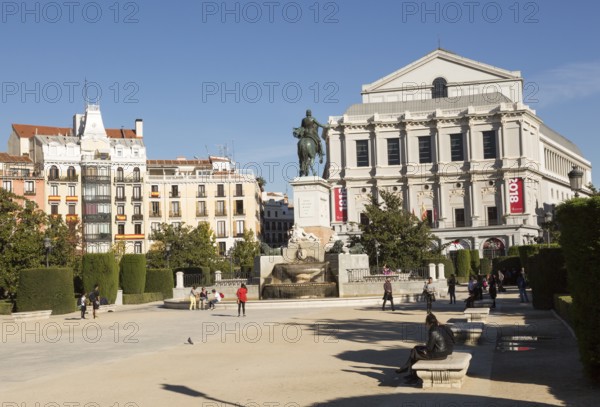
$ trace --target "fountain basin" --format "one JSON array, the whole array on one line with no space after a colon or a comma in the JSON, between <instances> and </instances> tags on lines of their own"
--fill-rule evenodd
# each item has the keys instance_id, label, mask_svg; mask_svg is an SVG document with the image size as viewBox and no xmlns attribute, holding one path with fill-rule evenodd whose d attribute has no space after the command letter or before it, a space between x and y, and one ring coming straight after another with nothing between
<instances>
[{"instance_id":1,"label":"fountain basin","mask_svg":"<svg viewBox=\"0 0 600 407\"><path fill-rule=\"evenodd\" d=\"M315 298L338 297L336 282L324 282L322 283L296 283L268 284L264 285L262 291L262 299L306 299Z\"/></svg>"}]
</instances>

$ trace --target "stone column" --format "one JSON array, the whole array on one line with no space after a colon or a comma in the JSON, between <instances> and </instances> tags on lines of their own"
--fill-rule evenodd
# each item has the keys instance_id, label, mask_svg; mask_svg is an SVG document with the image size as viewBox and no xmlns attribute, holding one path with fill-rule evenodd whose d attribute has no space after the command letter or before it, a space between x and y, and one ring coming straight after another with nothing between
<instances>
[{"instance_id":1,"label":"stone column","mask_svg":"<svg viewBox=\"0 0 600 407\"><path fill-rule=\"evenodd\" d=\"M445 280L445 267L444 263L440 263L437 265L438 271L438 279L441 280Z\"/></svg>"},{"instance_id":2,"label":"stone column","mask_svg":"<svg viewBox=\"0 0 600 407\"><path fill-rule=\"evenodd\" d=\"M222 277L221 279L222 272L220 270L216 270L215 273L215 282L217 282L221 281Z\"/></svg>"},{"instance_id":3,"label":"stone column","mask_svg":"<svg viewBox=\"0 0 600 407\"><path fill-rule=\"evenodd\" d=\"M436 265L432 263L431 263L428 265L429 269L429 277L432 278L433 281L435 281L437 280L436 275Z\"/></svg>"},{"instance_id":4,"label":"stone column","mask_svg":"<svg viewBox=\"0 0 600 407\"><path fill-rule=\"evenodd\" d=\"M180 271L181 272L176 272L176 288L184 288L184 278L183 280L184 273Z\"/></svg>"}]
</instances>

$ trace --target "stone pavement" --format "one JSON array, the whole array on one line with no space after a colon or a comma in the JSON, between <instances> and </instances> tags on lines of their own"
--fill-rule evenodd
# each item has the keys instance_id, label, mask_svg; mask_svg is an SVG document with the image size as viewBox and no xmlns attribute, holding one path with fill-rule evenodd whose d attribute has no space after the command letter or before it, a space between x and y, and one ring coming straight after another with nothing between
<instances>
[{"instance_id":1,"label":"stone pavement","mask_svg":"<svg viewBox=\"0 0 600 407\"><path fill-rule=\"evenodd\" d=\"M488 406L600 406L600 391L583 378L575 341L569 329L549 311L536 311L528 304L519 304L517 290L511 289L498 297L498 306L491 314L481 343L477 346L461 346L456 349L472 353L473 357L465 384L461 389L423 389L406 385L393 371L407 358L409 349L426 338L424 304L401 304L394 313L358 300L355 306L318 308L253 308L251 301L247 306L247 318L239 318L231 305L212 311L169 310L155 306L125 306L115 313L104 313L96 320L79 320L76 313L64 316L52 316L50 320L17 324L7 317L1 317L0 407L113 406L305 406L312 405L429 407ZM464 291L462 286L458 291L459 303L451 306L441 299L434 303L434 312L441 321L462 318ZM497 350L498 336L536 336L538 341L512 344L517 348L534 348L526 351ZM194 344L186 343L189 336Z\"/></svg>"}]
</instances>

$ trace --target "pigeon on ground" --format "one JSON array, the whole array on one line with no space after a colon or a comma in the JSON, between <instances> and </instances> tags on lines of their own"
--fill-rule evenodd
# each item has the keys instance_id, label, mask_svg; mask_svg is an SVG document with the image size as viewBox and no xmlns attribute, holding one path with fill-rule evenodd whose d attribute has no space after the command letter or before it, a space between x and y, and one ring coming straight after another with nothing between
<instances>
[{"instance_id":1,"label":"pigeon on ground","mask_svg":"<svg viewBox=\"0 0 600 407\"><path fill-rule=\"evenodd\" d=\"M194 343L191 338L192 337L188 337L188 338L187 342L192 345L194 344Z\"/></svg>"}]
</instances>

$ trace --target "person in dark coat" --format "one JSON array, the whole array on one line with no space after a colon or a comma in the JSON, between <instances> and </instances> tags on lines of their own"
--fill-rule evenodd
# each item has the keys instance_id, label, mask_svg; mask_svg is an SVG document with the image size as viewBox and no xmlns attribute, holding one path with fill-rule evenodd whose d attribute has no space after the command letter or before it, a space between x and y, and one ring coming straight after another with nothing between
<instances>
[{"instance_id":1,"label":"person in dark coat","mask_svg":"<svg viewBox=\"0 0 600 407\"><path fill-rule=\"evenodd\" d=\"M418 360L442 360L452 354L454 345L454 337L452 332L449 327L440 324L434 314L431 313L427 315L425 322L428 330L428 340L426 345L415 346L411 351L409 358L400 368L395 371L399 374L407 371L410 373L405 377L407 384L414 384L419 380L412 367Z\"/></svg>"},{"instance_id":2,"label":"person in dark coat","mask_svg":"<svg viewBox=\"0 0 600 407\"><path fill-rule=\"evenodd\" d=\"M451 274L450 277L447 282L448 288L448 292L450 299L450 304L456 304L456 297L455 293L456 283L456 278L454 274Z\"/></svg>"},{"instance_id":3,"label":"person in dark coat","mask_svg":"<svg viewBox=\"0 0 600 407\"><path fill-rule=\"evenodd\" d=\"M384 290L383 299L382 311L386 310L385 309L386 302L389 301L391 305L392 311L395 311L394 302L393 304L392 285L389 277L387 277L383 286Z\"/></svg>"},{"instance_id":4,"label":"person in dark coat","mask_svg":"<svg viewBox=\"0 0 600 407\"><path fill-rule=\"evenodd\" d=\"M497 282L496 278L493 274L489 274L491 275L488 275L488 282L489 286L488 287L488 291L489 295L493 302L491 309L496 307L497 287Z\"/></svg>"}]
</instances>

